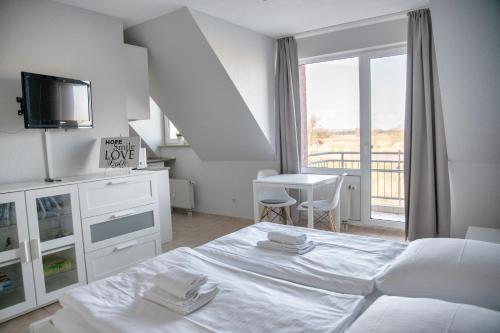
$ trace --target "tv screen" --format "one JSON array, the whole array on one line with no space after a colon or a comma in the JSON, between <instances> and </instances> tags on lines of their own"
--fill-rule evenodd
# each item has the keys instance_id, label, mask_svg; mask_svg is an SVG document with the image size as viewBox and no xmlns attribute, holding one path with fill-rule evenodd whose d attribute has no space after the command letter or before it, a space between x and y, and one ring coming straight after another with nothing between
<instances>
[{"instance_id":1,"label":"tv screen","mask_svg":"<svg viewBox=\"0 0 500 333\"><path fill-rule=\"evenodd\" d=\"M25 128L91 128L93 124L91 102L91 86L90 81L84 81L38 74L23 72L21 73L23 96L22 102L25 119Z\"/></svg>"}]
</instances>

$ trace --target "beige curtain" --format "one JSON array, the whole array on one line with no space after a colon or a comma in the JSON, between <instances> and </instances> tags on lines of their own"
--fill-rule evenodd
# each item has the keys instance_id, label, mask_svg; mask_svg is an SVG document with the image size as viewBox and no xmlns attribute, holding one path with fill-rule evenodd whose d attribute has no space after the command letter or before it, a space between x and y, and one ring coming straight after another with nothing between
<instances>
[{"instance_id":1,"label":"beige curtain","mask_svg":"<svg viewBox=\"0 0 500 333\"><path fill-rule=\"evenodd\" d=\"M407 76L405 126L405 165L404 169L405 189L405 200L406 234L408 240L429 237L450 237L450 189L448 169L448 162L441 101L432 30L430 10L424 9L408 13Z\"/></svg>"}]
</instances>

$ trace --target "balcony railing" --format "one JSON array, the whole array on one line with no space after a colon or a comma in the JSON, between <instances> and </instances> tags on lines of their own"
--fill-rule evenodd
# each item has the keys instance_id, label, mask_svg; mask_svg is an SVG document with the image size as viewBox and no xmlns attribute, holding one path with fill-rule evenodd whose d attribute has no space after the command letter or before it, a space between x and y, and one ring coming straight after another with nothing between
<instances>
[{"instance_id":1,"label":"balcony railing","mask_svg":"<svg viewBox=\"0 0 500 333\"><path fill-rule=\"evenodd\" d=\"M371 152L371 188L372 206L387 206L396 208L395 212L402 212L404 200L404 177L403 173L404 169L404 163L403 152L400 151L396 152ZM314 168L353 169L360 169L360 152L323 152L308 155L308 167Z\"/></svg>"}]
</instances>

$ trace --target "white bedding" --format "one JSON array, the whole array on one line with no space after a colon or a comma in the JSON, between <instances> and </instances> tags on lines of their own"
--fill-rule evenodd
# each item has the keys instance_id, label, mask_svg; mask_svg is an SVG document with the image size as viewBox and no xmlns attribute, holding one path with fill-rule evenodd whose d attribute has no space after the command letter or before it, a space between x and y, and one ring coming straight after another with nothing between
<instances>
[{"instance_id":1,"label":"white bedding","mask_svg":"<svg viewBox=\"0 0 500 333\"><path fill-rule=\"evenodd\" d=\"M376 238L329 232L305 228L281 225L267 222L261 222L215 240L195 249L207 256L236 267L300 284L336 292L359 295L367 295L373 292L375 285L375 279L407 246L403 243L384 240ZM256 247L258 241L267 239L268 231L285 230L292 229L307 234L308 239L313 241L316 245L315 249L303 255L292 254Z\"/></svg>"},{"instance_id":2,"label":"white bedding","mask_svg":"<svg viewBox=\"0 0 500 333\"><path fill-rule=\"evenodd\" d=\"M139 333L172 332L257 332L285 332L289 333L300 332L343 332L365 307L366 300L360 296L338 294L298 285L241 270L216 261L188 248L180 248L139 264L123 273L72 290L60 300L63 306L71 308L98 332L106 333L121 332ZM203 308L184 317L176 314L139 296L147 289L151 287L153 275L163 271L170 265L178 265L207 275L211 281L218 283L220 290L217 296Z\"/></svg>"},{"instance_id":3,"label":"white bedding","mask_svg":"<svg viewBox=\"0 0 500 333\"><path fill-rule=\"evenodd\" d=\"M396 297L390 296L382 296L359 317L349 329L348 333L404 333L495 333L500 332L500 312L495 311L475 306L448 302L433 299Z\"/></svg>"}]
</instances>

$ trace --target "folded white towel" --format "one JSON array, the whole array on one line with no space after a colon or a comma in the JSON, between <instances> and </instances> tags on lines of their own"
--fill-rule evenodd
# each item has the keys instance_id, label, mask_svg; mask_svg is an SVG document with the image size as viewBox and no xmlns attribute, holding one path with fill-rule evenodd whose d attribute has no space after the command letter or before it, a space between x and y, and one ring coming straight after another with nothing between
<instances>
[{"instance_id":1,"label":"folded white towel","mask_svg":"<svg viewBox=\"0 0 500 333\"><path fill-rule=\"evenodd\" d=\"M219 290L217 283L208 282L199 288L198 293L189 299L185 299L174 296L158 286L155 286L145 291L143 297L148 300L165 307L181 315L187 315L202 307L212 300L215 297Z\"/></svg>"},{"instance_id":2,"label":"folded white towel","mask_svg":"<svg viewBox=\"0 0 500 333\"><path fill-rule=\"evenodd\" d=\"M192 298L198 291L200 287L207 282L207 276L202 274L195 273L180 267L170 267L168 270L155 276L154 281L155 285L169 293L179 298L183 299Z\"/></svg>"},{"instance_id":3,"label":"folded white towel","mask_svg":"<svg viewBox=\"0 0 500 333\"><path fill-rule=\"evenodd\" d=\"M306 234L297 232L295 231L288 230L284 230L282 231L272 231L268 232L268 239L271 241L288 244L302 244L306 242L307 238Z\"/></svg>"},{"instance_id":4,"label":"folded white towel","mask_svg":"<svg viewBox=\"0 0 500 333\"><path fill-rule=\"evenodd\" d=\"M315 244L311 241L305 243L300 245L293 245L287 244L266 240L264 241L258 241L256 246L268 249L282 251L291 253L302 254L309 252L315 248Z\"/></svg>"}]
</instances>

